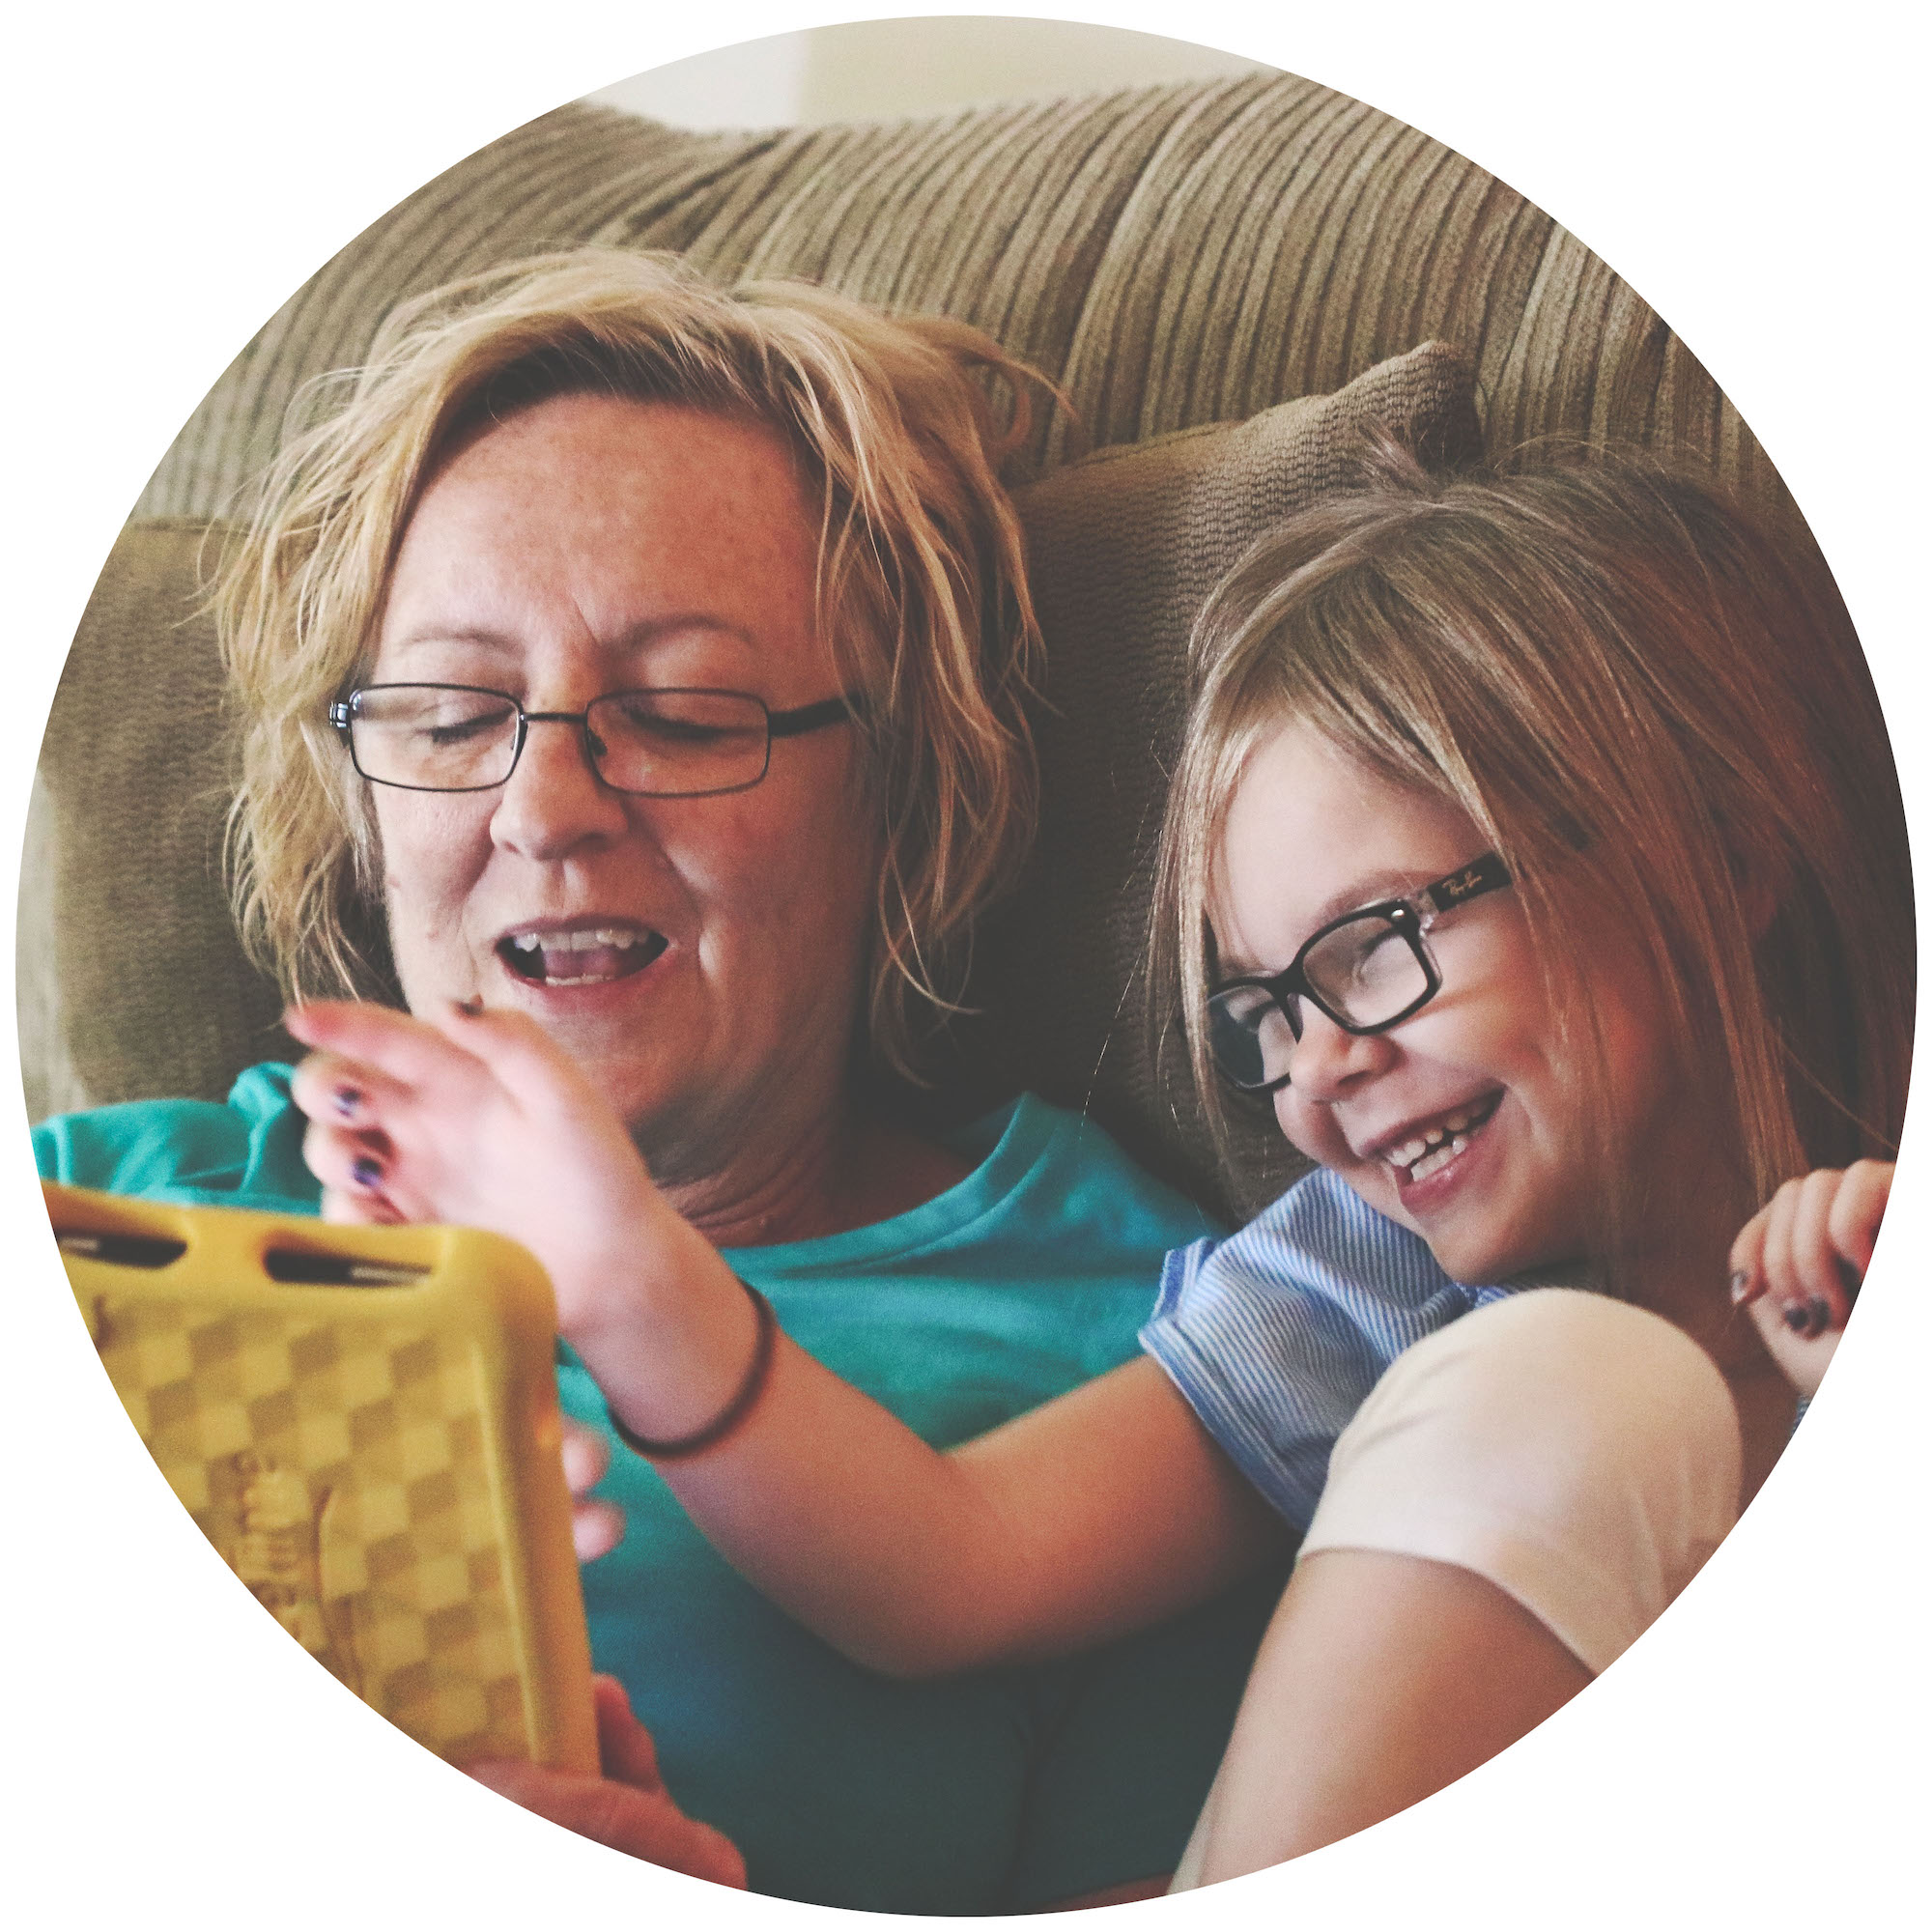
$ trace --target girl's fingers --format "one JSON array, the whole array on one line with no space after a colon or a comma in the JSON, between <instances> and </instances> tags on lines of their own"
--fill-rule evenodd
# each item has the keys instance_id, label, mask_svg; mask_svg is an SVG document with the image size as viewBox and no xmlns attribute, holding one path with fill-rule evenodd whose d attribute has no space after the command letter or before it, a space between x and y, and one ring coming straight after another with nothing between
<instances>
[{"instance_id":1,"label":"girl's fingers","mask_svg":"<svg viewBox=\"0 0 1932 1932\"><path fill-rule=\"evenodd\" d=\"M1817 1170L1798 1182L1790 1248L1795 1293L1785 1306L1784 1319L1798 1332L1812 1336L1842 1325L1850 1308L1837 1267L1838 1257L1830 1237L1831 1209L1844 1178L1837 1170Z\"/></svg>"},{"instance_id":2,"label":"girl's fingers","mask_svg":"<svg viewBox=\"0 0 1932 1932\"><path fill-rule=\"evenodd\" d=\"M1791 1259L1791 1236L1796 1214L1796 1182L1785 1182L1762 1210L1763 1232L1759 1264L1764 1286L1764 1297L1774 1310L1781 1311L1785 1303L1794 1297Z\"/></svg>"},{"instance_id":3,"label":"girl's fingers","mask_svg":"<svg viewBox=\"0 0 1932 1932\"><path fill-rule=\"evenodd\" d=\"M1830 1211L1829 1230L1832 1246L1860 1282L1868 1268L1878 1230L1887 1207L1893 1171L1892 1163L1861 1159L1847 1170Z\"/></svg>"},{"instance_id":4,"label":"girl's fingers","mask_svg":"<svg viewBox=\"0 0 1932 1932\"><path fill-rule=\"evenodd\" d=\"M576 1065L528 1015L514 1010L483 1009L479 1003L443 1002L428 1015L430 1025L464 1054L480 1062L506 1092L527 1110L540 1116L563 1097L572 1108L596 1103L594 1092Z\"/></svg>"},{"instance_id":5,"label":"girl's fingers","mask_svg":"<svg viewBox=\"0 0 1932 1932\"><path fill-rule=\"evenodd\" d=\"M412 1015L371 1003L320 1001L290 1008L282 1018L286 1030L303 1044L380 1070L405 1088L431 1089L476 1076L474 1057L437 1028Z\"/></svg>"},{"instance_id":6,"label":"girl's fingers","mask_svg":"<svg viewBox=\"0 0 1932 1932\"><path fill-rule=\"evenodd\" d=\"M1760 1300L1766 1290L1763 1263L1769 1209L1760 1209L1746 1225L1732 1245L1729 1258L1731 1298L1735 1306L1744 1307Z\"/></svg>"},{"instance_id":7,"label":"girl's fingers","mask_svg":"<svg viewBox=\"0 0 1932 1932\"><path fill-rule=\"evenodd\" d=\"M325 1186L322 1196L321 1218L326 1222L341 1225L400 1225L406 1218L381 1195L334 1189Z\"/></svg>"},{"instance_id":8,"label":"girl's fingers","mask_svg":"<svg viewBox=\"0 0 1932 1932\"><path fill-rule=\"evenodd\" d=\"M290 1091L298 1108L313 1122L332 1124L349 1131L379 1132L413 1099L413 1092L379 1067L335 1051L320 1050L308 1054L295 1070Z\"/></svg>"}]
</instances>

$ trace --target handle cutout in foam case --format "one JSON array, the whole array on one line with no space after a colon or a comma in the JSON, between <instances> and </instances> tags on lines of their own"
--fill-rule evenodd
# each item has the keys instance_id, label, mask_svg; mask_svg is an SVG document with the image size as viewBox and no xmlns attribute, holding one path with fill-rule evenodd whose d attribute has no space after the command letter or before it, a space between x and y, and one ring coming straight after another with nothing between
<instances>
[{"instance_id":1,"label":"handle cutout in foam case","mask_svg":"<svg viewBox=\"0 0 1932 1932\"><path fill-rule=\"evenodd\" d=\"M423 1745L454 1762L500 1756L590 1773L598 1769L589 1652L559 1448L552 1290L538 1263L519 1245L476 1231L439 1227L354 1228L236 1209L154 1204L44 1183L46 1203L73 1292L115 1389L178 1498L237 1576L296 1640L357 1695Z\"/></svg>"}]
</instances>

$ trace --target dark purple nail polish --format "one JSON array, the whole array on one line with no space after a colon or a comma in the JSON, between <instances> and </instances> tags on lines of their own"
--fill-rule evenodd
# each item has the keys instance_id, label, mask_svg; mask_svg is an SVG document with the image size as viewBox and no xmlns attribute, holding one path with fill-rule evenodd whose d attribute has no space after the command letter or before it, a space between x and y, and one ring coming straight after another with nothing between
<instances>
[{"instance_id":1,"label":"dark purple nail polish","mask_svg":"<svg viewBox=\"0 0 1932 1932\"><path fill-rule=\"evenodd\" d=\"M1795 1334L1804 1335L1809 1326L1809 1311L1806 1304L1794 1301L1783 1304L1781 1311L1781 1318L1786 1327Z\"/></svg>"},{"instance_id":2,"label":"dark purple nail polish","mask_svg":"<svg viewBox=\"0 0 1932 1932\"><path fill-rule=\"evenodd\" d=\"M1807 1333L1810 1338L1821 1336L1829 1326L1831 1314L1829 1303L1821 1297L1813 1297L1807 1305L1808 1321Z\"/></svg>"},{"instance_id":3,"label":"dark purple nail polish","mask_svg":"<svg viewBox=\"0 0 1932 1932\"><path fill-rule=\"evenodd\" d=\"M383 1172L382 1162L374 1156L366 1153L355 1157L351 1168L352 1177L357 1185L366 1188L373 1188L382 1178Z\"/></svg>"},{"instance_id":4,"label":"dark purple nail polish","mask_svg":"<svg viewBox=\"0 0 1932 1932\"><path fill-rule=\"evenodd\" d=\"M360 1109L363 1097L358 1090L350 1085L342 1085L334 1090L332 1097L335 1109L339 1116L345 1119L353 1119Z\"/></svg>"}]
</instances>

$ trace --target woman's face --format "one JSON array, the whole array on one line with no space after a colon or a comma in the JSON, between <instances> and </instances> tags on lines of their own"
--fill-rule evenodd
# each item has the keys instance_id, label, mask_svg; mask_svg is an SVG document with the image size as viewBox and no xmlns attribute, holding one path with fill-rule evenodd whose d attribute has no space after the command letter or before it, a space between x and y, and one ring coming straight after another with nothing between
<instances>
[{"instance_id":1,"label":"woman's face","mask_svg":"<svg viewBox=\"0 0 1932 1932\"><path fill-rule=\"evenodd\" d=\"M528 1013L600 1082L664 1180L712 1177L753 1144L821 1131L842 1097L879 857L851 729L840 725L774 742L765 780L729 796L660 800L614 793L592 773L577 727L534 724L508 783L481 793L427 793L373 785L394 959L411 1008L473 997ZM508 692L528 712L577 712L607 692L647 686L709 687L752 693L775 711L814 703L838 691L830 653L814 625L815 525L785 445L765 428L684 407L573 394L528 409L460 448L434 475L409 524L392 569L368 682L463 683Z\"/></svg>"},{"instance_id":2,"label":"woman's face","mask_svg":"<svg viewBox=\"0 0 1932 1932\"><path fill-rule=\"evenodd\" d=\"M1379 1035L1350 1036L1303 1002L1305 1031L1293 1056L1291 1082L1274 1094L1279 1124L1296 1149L1341 1175L1373 1208L1421 1234L1447 1273L1470 1284L1500 1281L1525 1269L1587 1256L1595 1231L1600 1133L1636 1163L1682 1141L1682 1121L1649 972L1616 934L1594 934L1590 995L1602 1026L1611 1091L1598 1091L1587 1062L1564 1043L1549 1009L1516 893L1504 889L1443 913L1428 937L1444 983L1412 1017ZM1483 854L1483 836L1457 807L1386 781L1296 722L1265 742L1251 762L1229 811L1212 920L1224 974L1277 972L1328 919L1381 898L1409 896Z\"/></svg>"}]
</instances>

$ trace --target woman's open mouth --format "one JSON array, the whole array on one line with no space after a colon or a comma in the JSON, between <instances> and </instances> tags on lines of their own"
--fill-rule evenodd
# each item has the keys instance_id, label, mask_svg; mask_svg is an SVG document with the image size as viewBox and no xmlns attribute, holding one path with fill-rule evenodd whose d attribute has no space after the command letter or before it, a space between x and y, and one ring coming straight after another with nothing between
<instances>
[{"instance_id":1,"label":"woman's open mouth","mask_svg":"<svg viewBox=\"0 0 1932 1932\"><path fill-rule=\"evenodd\" d=\"M1463 1152L1494 1114L1503 1096L1500 1090L1472 1104L1447 1113L1435 1122L1413 1130L1406 1140L1385 1151L1382 1157L1396 1170L1401 1186L1411 1187L1435 1175Z\"/></svg>"},{"instance_id":2,"label":"woman's open mouth","mask_svg":"<svg viewBox=\"0 0 1932 1932\"><path fill-rule=\"evenodd\" d=\"M607 983L640 972L664 953L669 942L662 933L639 926L616 924L567 930L534 929L507 934L496 947L497 954L513 977L527 982L562 987Z\"/></svg>"}]
</instances>

